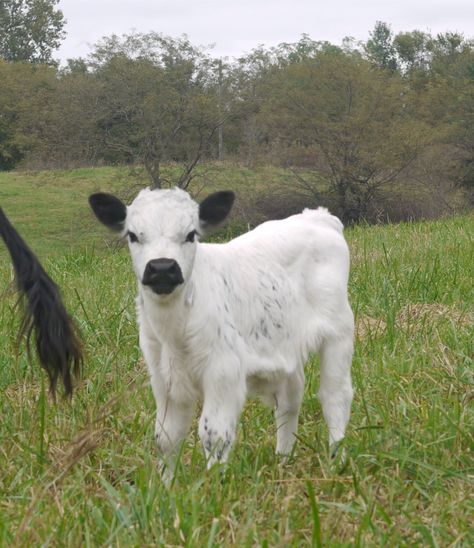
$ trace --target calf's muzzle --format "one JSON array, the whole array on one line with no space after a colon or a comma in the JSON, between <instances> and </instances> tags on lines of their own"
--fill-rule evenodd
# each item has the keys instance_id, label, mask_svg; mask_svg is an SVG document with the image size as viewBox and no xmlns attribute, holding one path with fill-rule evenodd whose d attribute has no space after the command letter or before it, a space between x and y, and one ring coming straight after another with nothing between
<instances>
[{"instance_id":1,"label":"calf's muzzle","mask_svg":"<svg viewBox=\"0 0 474 548\"><path fill-rule=\"evenodd\" d=\"M162 258L150 260L146 265L142 281L143 285L150 287L156 294L170 294L178 285L183 283L184 281L181 269L179 265L174 259Z\"/></svg>"}]
</instances>

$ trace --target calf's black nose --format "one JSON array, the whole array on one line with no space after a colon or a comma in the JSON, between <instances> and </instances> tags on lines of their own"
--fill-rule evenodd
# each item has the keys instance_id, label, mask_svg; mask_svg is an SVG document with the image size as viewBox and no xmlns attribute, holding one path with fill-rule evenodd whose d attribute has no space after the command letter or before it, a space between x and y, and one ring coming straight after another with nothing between
<instances>
[{"instance_id":1,"label":"calf's black nose","mask_svg":"<svg viewBox=\"0 0 474 548\"><path fill-rule=\"evenodd\" d=\"M184 282L181 269L179 265L174 259L162 258L151 260L147 263L142 280L143 285L150 286L153 291L158 294L162 294L171 293L176 286Z\"/></svg>"}]
</instances>

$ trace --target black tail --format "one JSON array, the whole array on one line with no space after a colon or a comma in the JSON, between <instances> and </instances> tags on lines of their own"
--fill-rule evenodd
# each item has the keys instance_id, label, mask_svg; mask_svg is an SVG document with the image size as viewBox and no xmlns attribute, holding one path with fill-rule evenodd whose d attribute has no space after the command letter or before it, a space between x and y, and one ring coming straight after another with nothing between
<instances>
[{"instance_id":1,"label":"black tail","mask_svg":"<svg viewBox=\"0 0 474 548\"><path fill-rule=\"evenodd\" d=\"M18 289L26 301L19 336L26 335L28 352L33 334L37 353L41 365L48 374L51 390L54 395L59 377L62 381L66 395L71 396L73 389L72 375L78 376L80 371L83 357L81 341L74 323L64 307L58 287L47 274L34 254L11 224L0 207L0 235L3 239L10 253L15 270Z\"/></svg>"}]
</instances>

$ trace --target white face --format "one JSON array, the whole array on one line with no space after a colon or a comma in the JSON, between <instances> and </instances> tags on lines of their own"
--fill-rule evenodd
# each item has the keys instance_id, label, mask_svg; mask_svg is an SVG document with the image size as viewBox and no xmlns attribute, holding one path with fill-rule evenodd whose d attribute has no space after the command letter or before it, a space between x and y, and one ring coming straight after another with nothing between
<instances>
[{"instance_id":1,"label":"white face","mask_svg":"<svg viewBox=\"0 0 474 548\"><path fill-rule=\"evenodd\" d=\"M191 275L196 251L197 234L199 230L199 205L193 201L187 193L180 189L162 190L153 190L145 189L140 192L131 205L127 207L127 215L125 221L124 230L127 235L129 247L135 273L144 290L163 296L179 293L185 286ZM171 265L173 279L171 283L166 283L167 275L162 273L158 276L152 268L162 264Z\"/></svg>"},{"instance_id":2,"label":"white face","mask_svg":"<svg viewBox=\"0 0 474 548\"><path fill-rule=\"evenodd\" d=\"M138 279L144 290L162 298L181 293L190 278L195 259L197 238L202 228L207 230L220 225L227 217L232 207L235 196L232 191L221 191L210 194L199 205L182 189L156 190L145 189L140 192L130 206L126 207L122 201L113 195L100 192L92 194L89 198L89 203L98 220L115 232L125 235L128 239L134 269Z\"/></svg>"}]
</instances>

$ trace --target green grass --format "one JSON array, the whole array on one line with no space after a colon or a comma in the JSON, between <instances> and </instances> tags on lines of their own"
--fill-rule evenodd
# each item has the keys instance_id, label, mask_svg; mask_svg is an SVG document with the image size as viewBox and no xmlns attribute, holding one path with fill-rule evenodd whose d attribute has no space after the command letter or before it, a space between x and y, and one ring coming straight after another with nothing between
<instances>
[{"instance_id":1,"label":"green grass","mask_svg":"<svg viewBox=\"0 0 474 548\"><path fill-rule=\"evenodd\" d=\"M16 353L16 296L8 289L13 277L4 251L0 251L0 471L0 545L105 546L179 545L184 546L394 546L399 545L472 546L474 465L473 456L474 415L473 410L472 279L474 218L467 216L424 223L352 229L346 232L354 259L349 291L359 327L352 375L356 392L346 443L349 459L343 468L328 459L325 428L317 399L318 373L317 360L309 362L298 444L293 459L283 466L274 456L275 428L271 411L253 401L246 406L239 428L238 440L223 478L217 468L206 473L195 427L184 446L175 486L168 492L159 481L153 437L154 403L138 347L134 308L135 283L126 251L117 248L103 230L93 222L84 200L88 193L99 188L123 191L126 185L119 169L0 176L0 203L43 260L49 272L62 287L68 306L80 325L86 344L87 356L83 380L72 402L51 403L39 368L29 366L23 349ZM254 185L246 174L241 174L240 185Z\"/></svg>"},{"instance_id":2,"label":"green grass","mask_svg":"<svg viewBox=\"0 0 474 548\"><path fill-rule=\"evenodd\" d=\"M89 209L87 199L91 193L99 191L113 192L129 203L139 190L149 184L145 174L142 169L118 167L104 167L102 168L84 168L68 171L53 171L6 173L0 171L0 206L13 221L24 237L39 255L56 256L98 245L102 247L109 245L104 241L104 234ZM246 207L256 194L264 192L268 185L281 183L290 176L285 170L271 167L262 167L257 170L252 170L238 166L212 164L199 167L197 177L189 190L199 197L204 196L208 191L236 188L239 192L240 203ZM162 170L164 177L170 180L177 180L178 167L168 166ZM233 226L245 224L235 219ZM4 250L0 248L0 258Z\"/></svg>"}]
</instances>

